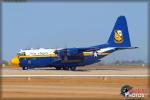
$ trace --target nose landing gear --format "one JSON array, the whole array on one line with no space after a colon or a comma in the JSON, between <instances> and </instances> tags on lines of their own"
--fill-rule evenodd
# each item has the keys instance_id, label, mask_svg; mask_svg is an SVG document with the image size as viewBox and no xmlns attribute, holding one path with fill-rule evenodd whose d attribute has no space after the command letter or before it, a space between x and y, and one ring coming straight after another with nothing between
<instances>
[{"instance_id":1,"label":"nose landing gear","mask_svg":"<svg viewBox=\"0 0 150 100\"><path fill-rule=\"evenodd\" d=\"M27 66L23 66L22 69L24 70L28 70L30 68Z\"/></svg>"}]
</instances>

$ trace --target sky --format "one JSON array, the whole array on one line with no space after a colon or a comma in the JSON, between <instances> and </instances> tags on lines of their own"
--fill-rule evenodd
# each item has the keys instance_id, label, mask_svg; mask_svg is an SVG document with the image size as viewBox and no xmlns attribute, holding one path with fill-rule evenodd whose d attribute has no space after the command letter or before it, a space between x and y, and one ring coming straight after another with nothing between
<instances>
[{"instance_id":1,"label":"sky","mask_svg":"<svg viewBox=\"0 0 150 100\"><path fill-rule=\"evenodd\" d=\"M148 42L148 19L147 8L148 6L146 2L134 2L128 2L130 3L124 2L116 3L110 2L49 2L31 3L3 3L2 8L2 56L3 60L9 61L11 58L15 56L17 52L21 49L32 48L61 48L68 47L66 48L73 47L85 47L97 45L101 44L106 43L109 37L114 26L116 20L118 16L123 15L126 17L127 22L130 36L131 44L133 46L139 47L138 49L130 50L126 50L118 51L108 56L103 59L104 62L112 62L118 60L142 60L147 62Z\"/></svg>"}]
</instances>

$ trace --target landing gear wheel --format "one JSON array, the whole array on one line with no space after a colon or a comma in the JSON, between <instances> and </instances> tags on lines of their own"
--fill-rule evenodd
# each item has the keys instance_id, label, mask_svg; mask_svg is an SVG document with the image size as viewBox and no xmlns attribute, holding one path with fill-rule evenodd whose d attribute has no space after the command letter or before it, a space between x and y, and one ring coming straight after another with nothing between
<instances>
[{"instance_id":1,"label":"landing gear wheel","mask_svg":"<svg viewBox=\"0 0 150 100\"><path fill-rule=\"evenodd\" d=\"M56 67L56 70L61 70L61 67Z\"/></svg>"},{"instance_id":2,"label":"landing gear wheel","mask_svg":"<svg viewBox=\"0 0 150 100\"><path fill-rule=\"evenodd\" d=\"M72 71L75 71L76 70L76 66L74 66L70 67L71 72Z\"/></svg>"},{"instance_id":3,"label":"landing gear wheel","mask_svg":"<svg viewBox=\"0 0 150 100\"><path fill-rule=\"evenodd\" d=\"M25 66L21 68L24 70L28 70L28 66Z\"/></svg>"},{"instance_id":4,"label":"landing gear wheel","mask_svg":"<svg viewBox=\"0 0 150 100\"><path fill-rule=\"evenodd\" d=\"M69 67L63 67L63 70L69 70Z\"/></svg>"}]
</instances>

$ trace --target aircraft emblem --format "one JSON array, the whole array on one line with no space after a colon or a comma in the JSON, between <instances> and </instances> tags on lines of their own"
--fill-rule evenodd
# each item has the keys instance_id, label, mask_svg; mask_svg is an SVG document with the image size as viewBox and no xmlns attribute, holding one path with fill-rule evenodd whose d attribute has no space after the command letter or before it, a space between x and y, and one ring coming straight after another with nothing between
<instances>
[{"instance_id":1,"label":"aircraft emblem","mask_svg":"<svg viewBox=\"0 0 150 100\"><path fill-rule=\"evenodd\" d=\"M123 35L121 30L115 30L114 33L114 39L115 43L122 43L123 41Z\"/></svg>"},{"instance_id":2,"label":"aircraft emblem","mask_svg":"<svg viewBox=\"0 0 150 100\"><path fill-rule=\"evenodd\" d=\"M96 51L93 53L95 58L96 57L98 56L98 52Z\"/></svg>"}]
</instances>

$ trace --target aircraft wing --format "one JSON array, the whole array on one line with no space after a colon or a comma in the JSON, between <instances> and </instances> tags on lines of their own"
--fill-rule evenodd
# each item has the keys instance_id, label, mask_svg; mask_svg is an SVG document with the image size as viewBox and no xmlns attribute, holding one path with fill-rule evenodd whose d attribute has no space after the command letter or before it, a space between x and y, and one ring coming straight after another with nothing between
<instances>
[{"instance_id":1,"label":"aircraft wing","mask_svg":"<svg viewBox=\"0 0 150 100\"><path fill-rule=\"evenodd\" d=\"M101 49L104 48L108 47L109 44L102 44L100 45L93 46L84 48L77 48L80 50L84 52L85 50L85 52L88 51L86 52L91 51L96 51Z\"/></svg>"},{"instance_id":2,"label":"aircraft wing","mask_svg":"<svg viewBox=\"0 0 150 100\"><path fill-rule=\"evenodd\" d=\"M60 50L56 50L55 53L59 55L61 55L64 56L62 55L68 56L81 54L83 52L87 52L99 50L101 48L90 47L88 48L65 48Z\"/></svg>"},{"instance_id":3,"label":"aircraft wing","mask_svg":"<svg viewBox=\"0 0 150 100\"><path fill-rule=\"evenodd\" d=\"M84 47L78 48L67 48L56 50L55 53L59 55L66 55L64 56L72 55L76 55L80 54L84 52L88 52L93 51L94 52L103 48L109 47L108 46L108 44L101 44L103 45L98 45L89 47L85 47L84 49Z\"/></svg>"},{"instance_id":4,"label":"aircraft wing","mask_svg":"<svg viewBox=\"0 0 150 100\"><path fill-rule=\"evenodd\" d=\"M84 52L96 51L100 49L101 48L94 48L96 47L92 48L88 47L90 48L79 48L78 47L79 51Z\"/></svg>"}]
</instances>

